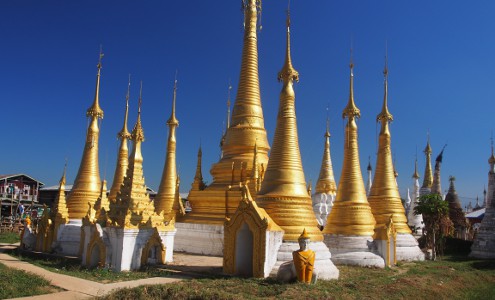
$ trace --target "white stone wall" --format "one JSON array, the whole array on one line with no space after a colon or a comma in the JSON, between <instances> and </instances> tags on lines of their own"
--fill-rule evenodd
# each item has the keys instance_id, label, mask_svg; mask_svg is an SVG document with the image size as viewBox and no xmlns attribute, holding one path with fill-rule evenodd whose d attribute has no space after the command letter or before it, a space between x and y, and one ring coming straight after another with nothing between
<instances>
[{"instance_id":1,"label":"white stone wall","mask_svg":"<svg viewBox=\"0 0 495 300\"><path fill-rule=\"evenodd\" d=\"M174 244L175 251L214 256L223 256L223 245L224 229L223 225L213 225L189 223L181 223L177 222L175 225L177 231Z\"/></svg>"}]
</instances>

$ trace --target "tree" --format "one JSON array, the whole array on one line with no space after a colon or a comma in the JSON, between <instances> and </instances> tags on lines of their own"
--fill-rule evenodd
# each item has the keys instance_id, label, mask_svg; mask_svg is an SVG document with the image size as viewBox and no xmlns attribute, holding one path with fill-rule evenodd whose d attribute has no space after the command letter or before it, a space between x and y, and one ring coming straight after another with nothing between
<instances>
[{"instance_id":1,"label":"tree","mask_svg":"<svg viewBox=\"0 0 495 300\"><path fill-rule=\"evenodd\" d=\"M417 215L422 214L426 233L426 247L432 249L432 260L436 260L437 250L443 253L443 241L445 236L449 235L453 228L453 225L449 218L449 207L447 202L442 199L441 195L437 194L428 194L420 197L418 202L413 212Z\"/></svg>"}]
</instances>

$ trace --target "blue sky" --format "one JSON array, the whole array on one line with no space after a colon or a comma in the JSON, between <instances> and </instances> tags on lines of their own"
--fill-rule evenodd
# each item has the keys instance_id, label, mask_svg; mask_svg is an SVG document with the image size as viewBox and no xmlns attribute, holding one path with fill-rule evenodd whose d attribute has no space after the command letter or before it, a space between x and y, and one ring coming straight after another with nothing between
<instances>
[{"instance_id":1,"label":"blue sky","mask_svg":"<svg viewBox=\"0 0 495 300\"><path fill-rule=\"evenodd\" d=\"M3 138L0 162L0 173L26 173L50 185L58 183L66 156L69 160L68 183L73 180L79 167L87 122L84 113L93 100L97 59L100 43L104 52L100 100L105 113L100 136L100 171L111 183L115 165L118 143L116 136L122 125L128 73L131 77L130 128L135 121L139 82L143 80L143 103L142 114L146 140L143 146L145 178L148 185L157 190L164 163L167 131L166 122L170 114L174 75L178 69L177 116L179 120L177 154L182 192L187 192L194 176L197 148L201 141L203 149L203 175L210 182L209 168L220 158L219 142L225 121L228 81L232 82L234 100L238 82L243 33L240 1L46 1L6 0L0 2L0 97L2 101ZM389 108L395 119L391 126L393 151L395 155L401 195L411 186L416 150L421 176L424 169L424 148L429 130L434 158L447 143L442 170L442 188L448 189L448 175L455 175L458 193L467 202L471 198L482 197L483 186L487 184L488 158L490 154L490 134L494 127L495 70L494 1L364 1L293 0L291 4L292 26L292 56L294 65L300 74L300 81L295 88L300 145L306 178L314 183L318 177L323 147L327 105L329 107L332 157L336 179L340 177L343 155L344 125L341 114L348 98L349 80L349 50L352 39L355 65L355 100L362 113L359 123L361 166L364 171L370 155L375 164L378 129L375 119L380 110L383 97L383 68L386 42L389 56ZM258 41L260 81L266 129L272 143L281 85L275 79L282 66L285 48L285 18L287 0L263 1L262 26Z\"/></svg>"}]
</instances>

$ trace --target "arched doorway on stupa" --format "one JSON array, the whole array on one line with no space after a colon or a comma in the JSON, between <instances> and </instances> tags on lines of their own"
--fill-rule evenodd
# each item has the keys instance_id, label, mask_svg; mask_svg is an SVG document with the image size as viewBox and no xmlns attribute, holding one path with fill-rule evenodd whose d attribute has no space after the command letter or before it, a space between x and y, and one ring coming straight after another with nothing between
<instances>
[{"instance_id":1,"label":"arched doorway on stupa","mask_svg":"<svg viewBox=\"0 0 495 300\"><path fill-rule=\"evenodd\" d=\"M236 234L235 253L235 275L246 277L253 277L253 234L249 227L247 223L243 222Z\"/></svg>"},{"instance_id":2,"label":"arched doorway on stupa","mask_svg":"<svg viewBox=\"0 0 495 300\"><path fill-rule=\"evenodd\" d=\"M106 246L101 236L100 236L96 230L89 244L88 249L86 253L86 258L87 266L91 268L96 267L104 267L106 258Z\"/></svg>"},{"instance_id":3,"label":"arched doorway on stupa","mask_svg":"<svg viewBox=\"0 0 495 300\"><path fill-rule=\"evenodd\" d=\"M158 232L157 228L154 228L153 234L149 238L142 251L141 258L141 266L148 265L161 264L165 264L165 255L166 249L162 242L162 240Z\"/></svg>"}]
</instances>

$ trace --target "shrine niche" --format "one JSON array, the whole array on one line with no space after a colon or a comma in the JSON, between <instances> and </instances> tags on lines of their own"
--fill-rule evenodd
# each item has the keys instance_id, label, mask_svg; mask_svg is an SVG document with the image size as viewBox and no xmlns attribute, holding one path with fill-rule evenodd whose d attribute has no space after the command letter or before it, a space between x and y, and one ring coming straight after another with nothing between
<instances>
[{"instance_id":1,"label":"shrine niche","mask_svg":"<svg viewBox=\"0 0 495 300\"><path fill-rule=\"evenodd\" d=\"M159 234L159 233L156 227L148 240L142 251L141 258L141 266L147 265L158 264L164 264L165 262L166 248L163 244L162 239Z\"/></svg>"},{"instance_id":2,"label":"shrine niche","mask_svg":"<svg viewBox=\"0 0 495 300\"><path fill-rule=\"evenodd\" d=\"M283 231L270 217L263 209L258 207L255 201L253 201L249 192L247 185L242 185L242 198L236 211L232 217L226 220L224 230L224 255L223 264L224 272L228 274L249 277L254 277L263 278L268 276L276 261L276 256L279 248L282 242Z\"/></svg>"},{"instance_id":3,"label":"shrine niche","mask_svg":"<svg viewBox=\"0 0 495 300\"><path fill-rule=\"evenodd\" d=\"M377 246L378 253L381 255L385 262L385 265L389 267L395 265L397 262L396 253L397 255L397 232L391 215L388 222L384 225L376 229L375 232L374 239Z\"/></svg>"}]
</instances>

